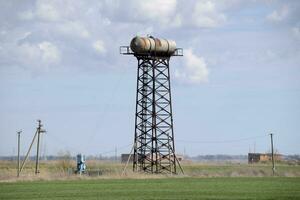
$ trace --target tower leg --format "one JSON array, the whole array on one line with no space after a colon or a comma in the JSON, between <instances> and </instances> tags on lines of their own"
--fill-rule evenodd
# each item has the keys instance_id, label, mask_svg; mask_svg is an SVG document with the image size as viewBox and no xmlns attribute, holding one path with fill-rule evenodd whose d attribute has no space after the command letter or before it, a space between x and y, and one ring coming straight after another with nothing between
<instances>
[{"instance_id":1,"label":"tower leg","mask_svg":"<svg viewBox=\"0 0 300 200\"><path fill-rule=\"evenodd\" d=\"M169 67L169 57L157 58L159 57L137 57L138 61L137 86L136 108L135 123L134 153L133 170L136 171L142 171L152 173L177 173L176 168L176 158L174 145L173 122L171 98L170 78Z\"/></svg>"}]
</instances>

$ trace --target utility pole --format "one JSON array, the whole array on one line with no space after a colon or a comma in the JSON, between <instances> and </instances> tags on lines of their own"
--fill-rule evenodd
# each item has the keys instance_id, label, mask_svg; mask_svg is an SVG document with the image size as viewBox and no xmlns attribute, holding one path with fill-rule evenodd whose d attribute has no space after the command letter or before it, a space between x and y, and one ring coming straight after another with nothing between
<instances>
[{"instance_id":1,"label":"utility pole","mask_svg":"<svg viewBox=\"0 0 300 200\"><path fill-rule=\"evenodd\" d=\"M33 145L34 142L37 135L38 131L36 131L31 143L29 148L22 163L20 170L20 174L21 173L29 156L29 154Z\"/></svg>"},{"instance_id":2,"label":"utility pole","mask_svg":"<svg viewBox=\"0 0 300 200\"><path fill-rule=\"evenodd\" d=\"M18 153L17 158L18 156L17 160L18 158L17 165L17 177L19 177L20 173L20 135L22 131L19 131L17 132L18 136Z\"/></svg>"},{"instance_id":3,"label":"utility pole","mask_svg":"<svg viewBox=\"0 0 300 200\"><path fill-rule=\"evenodd\" d=\"M273 139L273 133L270 133L271 143L271 155L272 163L272 167L273 177L275 174L275 167L274 154Z\"/></svg>"},{"instance_id":4,"label":"utility pole","mask_svg":"<svg viewBox=\"0 0 300 200\"><path fill-rule=\"evenodd\" d=\"M38 122L38 126L37 131L38 135L37 135L38 137L37 142L37 146L36 161L35 174L38 174L39 172L39 151L40 139L40 135L41 133L45 133L46 131L42 129L43 124L42 126L41 121L42 120L37 120Z\"/></svg>"}]
</instances>

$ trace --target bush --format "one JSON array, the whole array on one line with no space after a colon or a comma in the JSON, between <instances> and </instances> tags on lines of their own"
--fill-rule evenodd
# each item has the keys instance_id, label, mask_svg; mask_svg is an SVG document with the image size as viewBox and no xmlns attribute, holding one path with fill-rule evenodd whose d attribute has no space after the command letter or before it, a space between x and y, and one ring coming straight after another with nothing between
<instances>
[{"instance_id":1,"label":"bush","mask_svg":"<svg viewBox=\"0 0 300 200\"><path fill-rule=\"evenodd\" d=\"M73 164L73 159L69 151L65 151L65 152L62 151L58 153L59 159L58 163L58 167L64 171L66 171L70 168L74 167Z\"/></svg>"}]
</instances>

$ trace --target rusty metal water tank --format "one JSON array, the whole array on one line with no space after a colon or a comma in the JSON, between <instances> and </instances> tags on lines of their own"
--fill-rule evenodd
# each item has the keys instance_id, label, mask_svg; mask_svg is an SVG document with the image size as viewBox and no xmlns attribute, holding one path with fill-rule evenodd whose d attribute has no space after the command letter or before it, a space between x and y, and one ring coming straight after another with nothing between
<instances>
[{"instance_id":1,"label":"rusty metal water tank","mask_svg":"<svg viewBox=\"0 0 300 200\"><path fill-rule=\"evenodd\" d=\"M136 36L131 40L130 47L133 52L137 54L146 54L148 53L158 55L169 55L169 56L173 55L176 50L176 45L175 41L150 37L142 37Z\"/></svg>"}]
</instances>

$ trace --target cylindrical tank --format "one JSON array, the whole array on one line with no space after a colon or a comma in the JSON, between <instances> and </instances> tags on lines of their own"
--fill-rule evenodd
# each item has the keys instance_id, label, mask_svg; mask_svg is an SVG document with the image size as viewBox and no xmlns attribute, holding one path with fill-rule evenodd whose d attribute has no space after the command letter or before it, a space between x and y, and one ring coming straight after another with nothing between
<instances>
[{"instance_id":1,"label":"cylindrical tank","mask_svg":"<svg viewBox=\"0 0 300 200\"><path fill-rule=\"evenodd\" d=\"M77 157L77 168L76 172L80 174L85 172L86 168L85 160L85 156L81 154L78 154Z\"/></svg>"},{"instance_id":2,"label":"cylindrical tank","mask_svg":"<svg viewBox=\"0 0 300 200\"><path fill-rule=\"evenodd\" d=\"M170 56L174 53L176 49L176 45L175 41L150 37L142 37L136 36L131 40L130 47L133 52L137 54L146 54L148 53L156 55L166 55Z\"/></svg>"}]
</instances>

